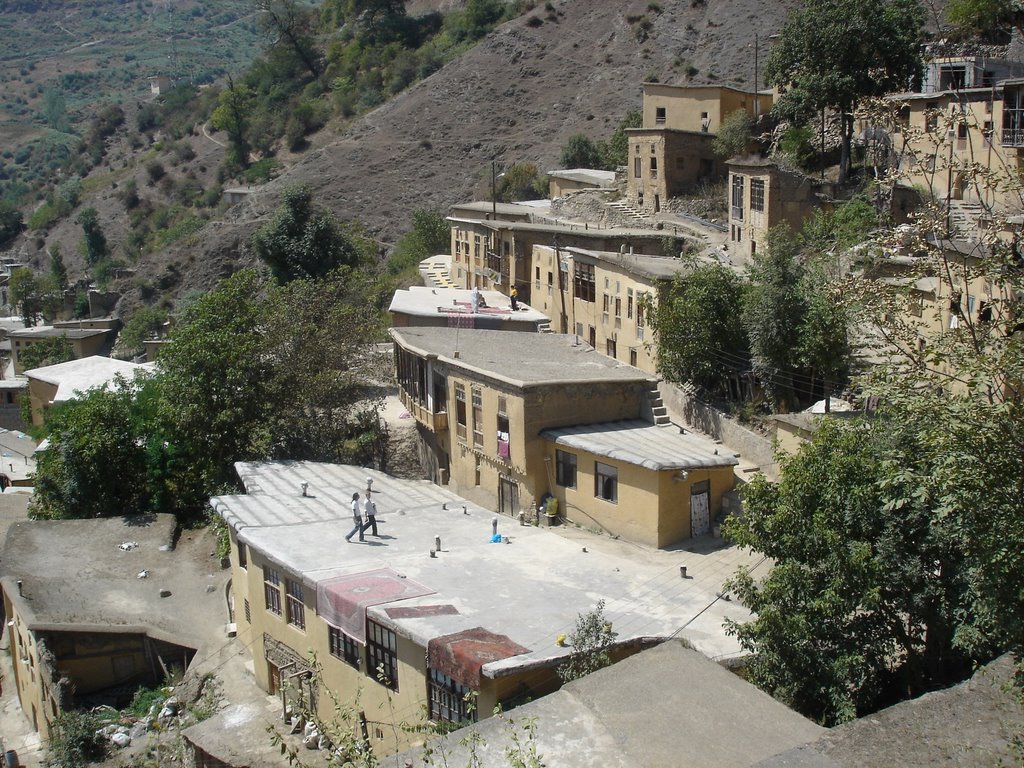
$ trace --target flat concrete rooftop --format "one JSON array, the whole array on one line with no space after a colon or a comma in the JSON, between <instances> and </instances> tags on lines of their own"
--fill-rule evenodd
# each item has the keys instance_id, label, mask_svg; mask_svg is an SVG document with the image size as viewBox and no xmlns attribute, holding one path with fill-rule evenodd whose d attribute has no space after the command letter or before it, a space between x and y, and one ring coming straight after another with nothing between
<instances>
[{"instance_id":1,"label":"flat concrete rooftop","mask_svg":"<svg viewBox=\"0 0 1024 768\"><path fill-rule=\"evenodd\" d=\"M432 355L454 366L465 368L521 387L541 384L603 382L629 382L650 381L653 386L657 378L636 368L599 353L574 335L562 334L511 334L501 331L448 328L410 328L391 329L392 335L400 346L425 356Z\"/></svg>"},{"instance_id":2,"label":"flat concrete rooftop","mask_svg":"<svg viewBox=\"0 0 1024 768\"><path fill-rule=\"evenodd\" d=\"M420 286L413 286L408 289L395 291L389 308L389 312L406 314L411 316L432 317L450 315L471 314L471 290L456 288L435 288ZM548 322L549 318L544 314L521 303L518 311L511 311L510 299L499 291L491 290L479 290L480 295L484 303L481 308L481 313L499 319L503 322L514 322L534 325Z\"/></svg>"},{"instance_id":3,"label":"flat concrete rooftop","mask_svg":"<svg viewBox=\"0 0 1024 768\"><path fill-rule=\"evenodd\" d=\"M578 256L616 265L626 272L657 279L669 279L680 274L686 274L691 271L690 267L680 259L669 256L654 256L631 253L623 253L615 251L597 251L572 247L562 249ZM685 235L679 235L680 239L685 239Z\"/></svg>"},{"instance_id":4,"label":"flat concrete rooftop","mask_svg":"<svg viewBox=\"0 0 1024 768\"><path fill-rule=\"evenodd\" d=\"M48 326L38 326L11 331L9 337L19 339L42 339L63 337L74 340L94 337L108 334L110 330L104 329L72 328Z\"/></svg>"},{"instance_id":5,"label":"flat concrete rooftop","mask_svg":"<svg viewBox=\"0 0 1024 768\"><path fill-rule=\"evenodd\" d=\"M541 435L557 445L584 451L658 471L733 466L739 463L734 453L704 437L690 432L684 432L675 425L657 426L641 420L627 420L544 430Z\"/></svg>"},{"instance_id":6,"label":"flat concrete rooftop","mask_svg":"<svg viewBox=\"0 0 1024 768\"><path fill-rule=\"evenodd\" d=\"M141 364L96 355L34 369L25 372L24 376L58 386L57 392L52 401L59 402L74 399L94 388L110 386L118 375L130 381L137 375L143 375L152 371L153 364Z\"/></svg>"},{"instance_id":7,"label":"flat concrete rooftop","mask_svg":"<svg viewBox=\"0 0 1024 768\"><path fill-rule=\"evenodd\" d=\"M159 639L198 648L209 635L209 625L227 622L222 590L208 591L208 587L223 580L212 569L208 574L185 562L170 549L176 526L174 515L149 515L148 517L16 522L10 526L3 553L0 583L15 602L29 628L38 631L142 632ZM18 598L17 579L22 579L24 598ZM170 589L171 595L161 599L160 589ZM145 570L147 578L137 577Z\"/></svg>"},{"instance_id":8,"label":"flat concrete rooftop","mask_svg":"<svg viewBox=\"0 0 1024 768\"><path fill-rule=\"evenodd\" d=\"M237 463L237 470L248 494L212 498L211 505L237 533L238 539L311 587L335 577L388 568L432 591L429 595L369 607L366 615L425 646L430 639L481 626L531 650L527 653L483 666L484 676L496 676L525 664L546 664L568 652L554 643L559 634L572 632L577 615L592 610L600 599L606 600L605 612L622 642L643 638L663 638L677 632L709 657L725 657L740 654L738 643L723 632L724 619L747 620L750 614L738 604L715 599L724 580L742 563L754 567L760 559L734 548L718 549L706 559L692 553L657 551L570 529L562 531L519 525L517 520L499 516L426 481L407 481L365 468L307 462ZM364 492L367 477L372 478L381 538L367 535L365 544L343 539L352 527L350 504L352 492ZM405 615L392 609L441 605L453 608L442 615ZM490 543L493 519L509 543ZM436 558L429 557L436 535L441 537L441 549ZM691 578L680 578L679 565L688 565ZM301 496L300 483L308 483L308 497Z\"/></svg>"}]
</instances>

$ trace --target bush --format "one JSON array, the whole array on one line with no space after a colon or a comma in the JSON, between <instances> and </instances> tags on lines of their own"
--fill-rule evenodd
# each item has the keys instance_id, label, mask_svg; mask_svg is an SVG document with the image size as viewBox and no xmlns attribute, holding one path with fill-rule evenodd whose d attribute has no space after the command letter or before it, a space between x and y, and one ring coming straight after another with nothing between
<instances>
[{"instance_id":1,"label":"bush","mask_svg":"<svg viewBox=\"0 0 1024 768\"><path fill-rule=\"evenodd\" d=\"M150 182L152 184L164 177L166 172L164 166L158 160L152 160L145 164L145 168Z\"/></svg>"},{"instance_id":2,"label":"bush","mask_svg":"<svg viewBox=\"0 0 1024 768\"><path fill-rule=\"evenodd\" d=\"M58 715L51 725L50 737L47 749L46 765L50 768L78 768L89 763L101 760L107 755L107 743L105 738L97 733L104 723L95 713L67 711Z\"/></svg>"}]
</instances>

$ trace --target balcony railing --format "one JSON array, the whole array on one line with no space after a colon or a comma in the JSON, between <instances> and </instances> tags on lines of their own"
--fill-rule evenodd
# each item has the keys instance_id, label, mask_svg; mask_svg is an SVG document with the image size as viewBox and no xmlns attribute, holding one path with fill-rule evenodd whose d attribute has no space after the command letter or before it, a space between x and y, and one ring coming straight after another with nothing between
<instances>
[{"instance_id":1,"label":"balcony railing","mask_svg":"<svg viewBox=\"0 0 1024 768\"><path fill-rule=\"evenodd\" d=\"M1011 129L1007 128L1002 130L1002 145L1010 147L1024 147L1024 129Z\"/></svg>"},{"instance_id":2,"label":"balcony railing","mask_svg":"<svg viewBox=\"0 0 1024 768\"><path fill-rule=\"evenodd\" d=\"M399 386L399 396L402 403L414 418L419 422L423 424L436 433L447 431L448 427L448 416L447 412L432 412L426 407L415 400L410 394Z\"/></svg>"}]
</instances>

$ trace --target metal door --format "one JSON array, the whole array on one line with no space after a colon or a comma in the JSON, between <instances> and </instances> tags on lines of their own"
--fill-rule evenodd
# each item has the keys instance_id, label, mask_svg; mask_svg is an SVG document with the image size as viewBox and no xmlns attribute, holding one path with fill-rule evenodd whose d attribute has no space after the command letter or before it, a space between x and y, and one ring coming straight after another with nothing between
<instances>
[{"instance_id":1,"label":"metal door","mask_svg":"<svg viewBox=\"0 0 1024 768\"><path fill-rule=\"evenodd\" d=\"M695 483L691 488L690 510L691 518L691 537L698 537L706 534L710 531L709 488L708 480L699 483Z\"/></svg>"},{"instance_id":2,"label":"metal door","mask_svg":"<svg viewBox=\"0 0 1024 768\"><path fill-rule=\"evenodd\" d=\"M499 513L510 516L517 516L519 511L518 496L518 484L511 478L504 476L499 476Z\"/></svg>"}]
</instances>

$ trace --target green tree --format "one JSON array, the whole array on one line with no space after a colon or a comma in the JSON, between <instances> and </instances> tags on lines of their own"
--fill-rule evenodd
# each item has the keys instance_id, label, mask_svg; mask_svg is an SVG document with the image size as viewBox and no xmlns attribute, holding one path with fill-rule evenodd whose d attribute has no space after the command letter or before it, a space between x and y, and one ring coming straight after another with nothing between
<instances>
[{"instance_id":1,"label":"green tree","mask_svg":"<svg viewBox=\"0 0 1024 768\"><path fill-rule=\"evenodd\" d=\"M319 278L342 266L353 267L368 257L372 247L367 238L351 228L344 229L331 214L317 210L313 203L312 192L308 186L299 184L287 188L282 192L281 204L273 218L256 232L250 241L250 246L258 257L268 265L277 280L282 283L299 278Z\"/></svg>"},{"instance_id":2,"label":"green tree","mask_svg":"<svg viewBox=\"0 0 1024 768\"><path fill-rule=\"evenodd\" d=\"M143 307L132 313L119 334L118 342L122 352L130 354L138 354L143 350L144 342L152 336L161 332L168 318L167 310L157 307Z\"/></svg>"},{"instance_id":3,"label":"green tree","mask_svg":"<svg viewBox=\"0 0 1024 768\"><path fill-rule=\"evenodd\" d=\"M749 359L749 342L741 319L742 315L745 286L735 272L717 263L696 265L686 274L678 276L662 290L651 322L658 341L658 370L665 378L676 383L690 382L714 393L725 393L724 381L728 374L746 366Z\"/></svg>"},{"instance_id":4,"label":"green tree","mask_svg":"<svg viewBox=\"0 0 1024 768\"><path fill-rule=\"evenodd\" d=\"M536 165L531 163L517 163L510 166L504 173L499 181L496 192L498 202L511 202L546 197L548 192L546 176L542 175Z\"/></svg>"},{"instance_id":5,"label":"green tree","mask_svg":"<svg viewBox=\"0 0 1024 768\"><path fill-rule=\"evenodd\" d=\"M43 98L43 116L47 126L56 131L65 132L71 130L67 115L66 101L63 95L59 90L49 88L44 91Z\"/></svg>"},{"instance_id":6,"label":"green tree","mask_svg":"<svg viewBox=\"0 0 1024 768\"><path fill-rule=\"evenodd\" d=\"M849 331L851 323L849 309L841 293L841 287L810 275L805 275L800 288L804 309L796 357L800 364L811 372L810 380L812 388L819 376L824 386L825 412L830 412L833 385L845 375L852 352Z\"/></svg>"},{"instance_id":7,"label":"green tree","mask_svg":"<svg viewBox=\"0 0 1024 768\"><path fill-rule=\"evenodd\" d=\"M61 292L65 291L68 287L69 283L67 269L64 263L60 245L55 243L48 251L51 261L50 275L57 289Z\"/></svg>"},{"instance_id":8,"label":"green tree","mask_svg":"<svg viewBox=\"0 0 1024 768\"><path fill-rule=\"evenodd\" d=\"M416 268L421 261L431 256L447 253L451 246L451 228L442 214L436 211L421 209L413 212L412 228L399 242L388 260L388 269L393 275Z\"/></svg>"},{"instance_id":9,"label":"green tree","mask_svg":"<svg viewBox=\"0 0 1024 768\"><path fill-rule=\"evenodd\" d=\"M744 303L742 319L749 338L754 370L765 389L772 398L776 409L784 412L797 402L794 378L802 326L806 310L804 299L799 288L803 273L798 261L798 243L784 224L770 231L767 247L758 251L749 269L751 284Z\"/></svg>"},{"instance_id":10,"label":"green tree","mask_svg":"<svg viewBox=\"0 0 1024 768\"><path fill-rule=\"evenodd\" d=\"M65 336L58 336L33 343L20 351L18 355L18 366L21 371L25 371L70 361L74 358L72 346Z\"/></svg>"},{"instance_id":11,"label":"green tree","mask_svg":"<svg viewBox=\"0 0 1024 768\"><path fill-rule=\"evenodd\" d=\"M228 163L232 168L243 169L248 168L251 149L248 134L249 120L255 104L255 94L249 86L242 84L235 85L234 79L228 76L228 89L221 91L217 108L213 111L210 122L216 129L225 131L228 135L229 145Z\"/></svg>"},{"instance_id":12,"label":"green tree","mask_svg":"<svg viewBox=\"0 0 1024 768\"><path fill-rule=\"evenodd\" d=\"M38 458L35 490L30 510L33 517L45 519L110 517L150 510L149 455L149 426L139 416L139 383L120 380L111 388L97 388L74 400L52 408L46 413L45 424L50 445ZM101 471L103 467L117 467L117 472Z\"/></svg>"},{"instance_id":13,"label":"green tree","mask_svg":"<svg viewBox=\"0 0 1024 768\"><path fill-rule=\"evenodd\" d=\"M80 246L87 263L93 267L108 256L107 244L106 239L98 220L97 212L94 208L90 207L82 210L77 218L77 222L83 227L83 238Z\"/></svg>"},{"instance_id":14,"label":"green tree","mask_svg":"<svg viewBox=\"0 0 1024 768\"><path fill-rule=\"evenodd\" d=\"M771 48L765 68L766 80L784 92L774 108L776 114L805 119L809 108L818 111L831 107L840 113L842 124L842 150L840 164L840 182L845 182L849 172L855 109L863 98L904 90L922 74L921 50L925 13L918 0L808 0L789 15L780 38Z\"/></svg>"},{"instance_id":15,"label":"green tree","mask_svg":"<svg viewBox=\"0 0 1024 768\"><path fill-rule=\"evenodd\" d=\"M626 165L628 161L628 137L627 130L633 128L640 128L642 124L642 112L638 110L632 110L627 112L622 121L613 132L607 143L598 145L603 157L601 168L614 171L617 167Z\"/></svg>"},{"instance_id":16,"label":"green tree","mask_svg":"<svg viewBox=\"0 0 1024 768\"><path fill-rule=\"evenodd\" d=\"M753 140L754 119L746 110L742 109L732 112L724 118L720 127L712 142L712 149L717 156L724 159L746 154Z\"/></svg>"},{"instance_id":17,"label":"green tree","mask_svg":"<svg viewBox=\"0 0 1024 768\"><path fill-rule=\"evenodd\" d=\"M608 666L612 663L610 651L618 634L613 631L612 624L605 619L604 612L605 600L598 601L595 609L577 617L575 627L568 639L571 650L569 658L566 662L557 668L557 673L564 684Z\"/></svg>"},{"instance_id":18,"label":"green tree","mask_svg":"<svg viewBox=\"0 0 1024 768\"><path fill-rule=\"evenodd\" d=\"M0 201L0 246L4 245L23 231L24 227L24 220L21 211L11 203L7 201Z\"/></svg>"},{"instance_id":19,"label":"green tree","mask_svg":"<svg viewBox=\"0 0 1024 768\"><path fill-rule=\"evenodd\" d=\"M567 169L578 168L599 169L603 167L603 161L598 146L584 134L580 133L570 137L562 149L560 161L560 165Z\"/></svg>"},{"instance_id":20,"label":"green tree","mask_svg":"<svg viewBox=\"0 0 1024 768\"><path fill-rule=\"evenodd\" d=\"M1011 28L1024 34L1024 7L1016 0L951 0L946 6L946 19L958 32L966 37L999 33Z\"/></svg>"},{"instance_id":21,"label":"green tree","mask_svg":"<svg viewBox=\"0 0 1024 768\"><path fill-rule=\"evenodd\" d=\"M254 5L261 14L260 19L261 24L270 37L272 46L283 46L295 57L314 79L319 77L322 72L321 59L322 55L315 45L315 27L316 15L314 11L293 0L255 0Z\"/></svg>"},{"instance_id":22,"label":"green tree","mask_svg":"<svg viewBox=\"0 0 1024 768\"><path fill-rule=\"evenodd\" d=\"M18 308L26 327L31 327L37 324L42 316L43 300L41 283L29 267L19 267L12 272L9 282L10 305Z\"/></svg>"}]
</instances>

